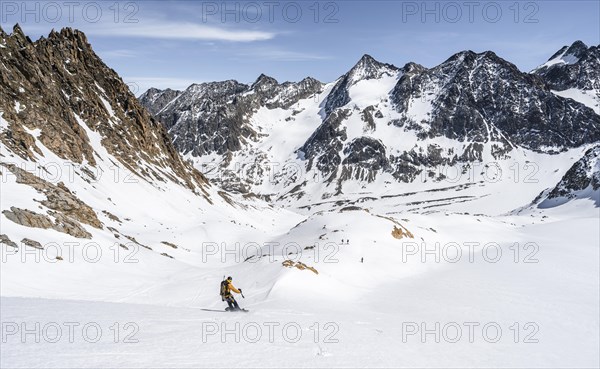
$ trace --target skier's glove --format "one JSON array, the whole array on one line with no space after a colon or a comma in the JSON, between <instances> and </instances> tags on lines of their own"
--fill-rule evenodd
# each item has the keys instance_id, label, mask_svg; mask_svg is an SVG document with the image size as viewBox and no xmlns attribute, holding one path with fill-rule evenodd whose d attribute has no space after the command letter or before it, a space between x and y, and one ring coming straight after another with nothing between
<instances>
[{"instance_id":1,"label":"skier's glove","mask_svg":"<svg viewBox=\"0 0 600 369\"><path fill-rule=\"evenodd\" d=\"M242 293L242 289L241 288L239 289L240 293Z\"/></svg>"}]
</instances>

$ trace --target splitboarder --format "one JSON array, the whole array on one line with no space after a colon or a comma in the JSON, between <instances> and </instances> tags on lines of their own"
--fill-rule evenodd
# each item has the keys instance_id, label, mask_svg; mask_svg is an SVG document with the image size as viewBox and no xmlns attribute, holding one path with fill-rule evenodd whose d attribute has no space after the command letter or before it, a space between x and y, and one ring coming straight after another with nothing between
<instances>
[{"instance_id":1,"label":"splitboarder","mask_svg":"<svg viewBox=\"0 0 600 369\"><path fill-rule=\"evenodd\" d=\"M242 294L242 290L234 287L232 283L232 278L230 275L226 280L222 281L221 284L220 294L222 298L222 301L226 301L228 304L228 308L226 308L226 311L234 311L243 310L239 306L237 302L231 292L236 292L234 293Z\"/></svg>"}]
</instances>

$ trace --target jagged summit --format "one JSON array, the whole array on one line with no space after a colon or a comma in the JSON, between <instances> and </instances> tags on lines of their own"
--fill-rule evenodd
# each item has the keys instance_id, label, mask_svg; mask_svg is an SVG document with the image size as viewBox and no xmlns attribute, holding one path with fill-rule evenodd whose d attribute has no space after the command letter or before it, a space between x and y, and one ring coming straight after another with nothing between
<instances>
[{"instance_id":1,"label":"jagged summit","mask_svg":"<svg viewBox=\"0 0 600 369\"><path fill-rule=\"evenodd\" d=\"M315 78L308 76L304 78L298 83L323 83L321 82Z\"/></svg>"},{"instance_id":2,"label":"jagged summit","mask_svg":"<svg viewBox=\"0 0 600 369\"><path fill-rule=\"evenodd\" d=\"M6 34L2 29L2 35L13 42L15 42L22 46L24 46L27 44L31 44L32 40L27 36L26 36L21 27L18 23L13 26L12 33L10 34Z\"/></svg>"},{"instance_id":3,"label":"jagged summit","mask_svg":"<svg viewBox=\"0 0 600 369\"><path fill-rule=\"evenodd\" d=\"M552 62L552 60L561 58L566 64L571 63L575 60L579 60L588 50L588 46L583 42L578 40L569 46L567 44L560 49L547 60ZM573 57L572 60L566 58L569 56Z\"/></svg>"},{"instance_id":4,"label":"jagged summit","mask_svg":"<svg viewBox=\"0 0 600 369\"><path fill-rule=\"evenodd\" d=\"M598 46L593 46L589 47L579 39L569 46L566 45L561 48L548 59L548 61L533 70L532 73L544 74L549 70L558 67L562 67L577 64L580 62L587 62L591 58L598 58Z\"/></svg>"},{"instance_id":5,"label":"jagged summit","mask_svg":"<svg viewBox=\"0 0 600 369\"><path fill-rule=\"evenodd\" d=\"M347 104L350 100L349 89L361 81L380 79L384 77L390 77L398 75L400 69L391 64L381 63L368 54L364 54L354 66L349 71L339 78L328 97L324 107L326 115L331 114L334 110Z\"/></svg>"},{"instance_id":6,"label":"jagged summit","mask_svg":"<svg viewBox=\"0 0 600 369\"><path fill-rule=\"evenodd\" d=\"M180 152L197 156L213 152L223 153L236 151L242 148L243 143L254 138L256 133L249 123L249 117L262 106L286 108L322 90L323 84L315 79L308 77L299 82L285 82L280 84L277 80L262 73L251 86L234 80L194 84L181 92L149 90L140 97L140 102L162 122L175 139L174 143Z\"/></svg>"},{"instance_id":7,"label":"jagged summit","mask_svg":"<svg viewBox=\"0 0 600 369\"><path fill-rule=\"evenodd\" d=\"M363 80L376 79L380 78L384 75L390 76L400 69L391 64L383 63L378 61L368 54L364 54L345 76L347 76L347 82L351 85Z\"/></svg>"},{"instance_id":8,"label":"jagged summit","mask_svg":"<svg viewBox=\"0 0 600 369\"><path fill-rule=\"evenodd\" d=\"M33 44L46 40L51 40L59 42L76 41L80 41L87 47L92 48L88 41L87 37L83 31L69 27L65 27L58 31L53 29L49 32L48 37L42 37L35 41L31 40L25 33L20 25L17 22L13 27L11 34L7 34L0 26L0 35L4 37L8 37L9 39L18 40Z\"/></svg>"},{"instance_id":9,"label":"jagged summit","mask_svg":"<svg viewBox=\"0 0 600 369\"><path fill-rule=\"evenodd\" d=\"M298 159L307 171L316 170L325 178L339 185L352 180L372 182L380 175L389 174L399 182L411 182L427 167L478 162L486 157L501 160L520 150L531 150L540 153L558 153L600 139L600 117L582 103L553 93L543 78L524 72L492 51L479 52L464 50L453 55L437 66L430 68L414 63L408 63L402 68L378 61L368 54L362 55L355 65L328 87L328 94L318 95L325 85L309 77L299 82L279 82L263 73L250 85L218 96L185 94L176 98L155 116L168 127L179 151L197 158L215 154L223 158L224 167L241 159L255 162L270 159L276 162ZM290 148L289 156L271 157L272 152L285 153L292 138L286 133L307 129ZM285 148L271 150L272 145L284 139L286 143ZM449 140L455 144L429 144L439 140ZM161 104L143 102L151 110ZM267 148L263 150L260 146L264 139ZM302 121L302 125L293 125L295 120ZM241 193L248 189L236 187Z\"/></svg>"},{"instance_id":10,"label":"jagged summit","mask_svg":"<svg viewBox=\"0 0 600 369\"><path fill-rule=\"evenodd\" d=\"M221 81L207 82L195 83L191 85L185 90L186 92L195 93L215 95L220 95L226 90L234 88L247 87L247 85L239 82L236 80L231 79L229 80Z\"/></svg>"},{"instance_id":11,"label":"jagged summit","mask_svg":"<svg viewBox=\"0 0 600 369\"><path fill-rule=\"evenodd\" d=\"M538 75L547 83L552 90L559 91L567 91L568 96L580 99L597 112L600 112L600 46L588 46L581 41L576 41L569 46L564 46L557 52L546 62L533 70L531 73Z\"/></svg>"},{"instance_id":12,"label":"jagged summit","mask_svg":"<svg viewBox=\"0 0 600 369\"><path fill-rule=\"evenodd\" d=\"M254 83L259 83L267 81L273 81L277 82L278 81L274 78L263 73L261 73L257 78Z\"/></svg>"},{"instance_id":13,"label":"jagged summit","mask_svg":"<svg viewBox=\"0 0 600 369\"><path fill-rule=\"evenodd\" d=\"M266 74L261 74L251 86L252 91L253 90L262 91L271 89L276 86L280 84L278 82L275 78L265 75Z\"/></svg>"},{"instance_id":14,"label":"jagged summit","mask_svg":"<svg viewBox=\"0 0 600 369\"><path fill-rule=\"evenodd\" d=\"M439 65L441 66L453 64L459 65L463 65L467 67L473 67L482 63L486 63L501 64L507 66L511 66L511 68L518 69L515 65L506 60L499 56L493 51L485 51L478 53L471 50L465 50L456 53Z\"/></svg>"},{"instance_id":15,"label":"jagged summit","mask_svg":"<svg viewBox=\"0 0 600 369\"><path fill-rule=\"evenodd\" d=\"M413 62L409 62L405 64L401 69L404 73L409 73L417 71L422 71L427 69L427 68L420 64Z\"/></svg>"},{"instance_id":16,"label":"jagged summit","mask_svg":"<svg viewBox=\"0 0 600 369\"><path fill-rule=\"evenodd\" d=\"M17 22L13 27L13 30L12 35L17 36L24 36L24 33L21 27Z\"/></svg>"},{"instance_id":17,"label":"jagged summit","mask_svg":"<svg viewBox=\"0 0 600 369\"><path fill-rule=\"evenodd\" d=\"M145 110L116 72L107 66L93 50L83 32L68 27L33 42L26 37L18 24L13 27L13 34L5 39L0 59L4 69L0 76L0 109L3 113L3 119L11 123L11 131L0 134L2 144L23 158L34 160L41 151L29 130L39 129L38 141L59 157L77 163L88 163L93 166L98 162L97 148L93 147L87 129L100 135L106 151L124 166L147 181L160 180L180 183L191 189L204 187L205 181L199 172L186 165L174 149L162 125Z\"/></svg>"},{"instance_id":18,"label":"jagged summit","mask_svg":"<svg viewBox=\"0 0 600 369\"><path fill-rule=\"evenodd\" d=\"M363 54L362 56L355 65L355 69L358 66L386 66L394 68L398 69L397 68L390 64L381 62L377 60L369 54Z\"/></svg>"}]
</instances>

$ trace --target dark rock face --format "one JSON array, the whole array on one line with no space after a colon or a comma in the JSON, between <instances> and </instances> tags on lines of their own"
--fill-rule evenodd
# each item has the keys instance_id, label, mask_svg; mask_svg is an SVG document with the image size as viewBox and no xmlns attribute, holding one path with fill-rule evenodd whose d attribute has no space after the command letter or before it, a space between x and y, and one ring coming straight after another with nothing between
<instances>
[{"instance_id":1,"label":"dark rock face","mask_svg":"<svg viewBox=\"0 0 600 369\"><path fill-rule=\"evenodd\" d=\"M140 102L152 115L155 115L161 111L168 104L181 94L181 91L171 90L172 89L160 90L155 88L151 88L138 98Z\"/></svg>"},{"instance_id":2,"label":"dark rock face","mask_svg":"<svg viewBox=\"0 0 600 369\"><path fill-rule=\"evenodd\" d=\"M600 139L600 117L589 108L572 100L559 97L552 94L542 80L533 75L521 72L514 66L490 52L478 54L468 51L456 54L436 68L428 69L413 65L405 67L405 71L392 93L392 100L403 117L397 124L408 129L414 129L424 138L443 136L461 141L484 143L492 140L501 142L508 151L511 143L537 151L544 151L548 146L560 149L579 146ZM431 100L432 112L417 123L409 114L409 101L433 94Z\"/></svg>"},{"instance_id":3,"label":"dark rock face","mask_svg":"<svg viewBox=\"0 0 600 369\"><path fill-rule=\"evenodd\" d=\"M600 144L586 151L584 156L571 167L556 186L552 190L546 198L551 199L561 197L572 198L576 197L576 192L590 188L594 191L600 191Z\"/></svg>"},{"instance_id":4,"label":"dark rock face","mask_svg":"<svg viewBox=\"0 0 600 369\"><path fill-rule=\"evenodd\" d=\"M376 128L376 126L374 118L380 118L384 117L382 116L380 111L377 111L374 115L375 107L372 105L364 109L361 113L361 118L365 123L364 129L362 130L366 133L367 132L373 132Z\"/></svg>"},{"instance_id":5,"label":"dark rock face","mask_svg":"<svg viewBox=\"0 0 600 369\"><path fill-rule=\"evenodd\" d=\"M29 185L38 192L47 198L39 202L56 214L60 214L65 218L69 218L76 222L84 223L96 228L101 229L102 225L93 209L78 198L61 182L55 185L32 174L13 164L0 163L1 167L10 171L15 177L17 183Z\"/></svg>"},{"instance_id":6,"label":"dark rock face","mask_svg":"<svg viewBox=\"0 0 600 369\"><path fill-rule=\"evenodd\" d=\"M24 158L35 160L33 153L42 154L35 144L35 140L26 130L40 129L39 140L59 157L78 163L86 161L92 166L96 165L93 149L85 130L79 122L78 117L102 137L102 144L108 152L133 172L150 181L154 179L174 181L194 190L200 189L208 183L201 174L183 161L173 146L163 126L145 110L114 70L108 68L94 52L83 33L69 28L50 33L49 37L32 42L17 25L10 36L0 29L0 61L2 65L0 76L0 110L10 126L0 134L0 140L8 149ZM23 109L15 109L17 102Z\"/></svg>"},{"instance_id":7,"label":"dark rock face","mask_svg":"<svg viewBox=\"0 0 600 369\"><path fill-rule=\"evenodd\" d=\"M257 134L247 121L249 117L262 106L272 109L277 108L288 108L299 101L321 91L323 83L311 78L307 78L297 83L286 82L281 84L274 79L265 75L262 75L250 86L231 80L227 81L195 84L182 92L169 90L162 91L154 89L147 91L140 99L142 104L148 108L167 128L175 146L182 153L197 156L213 153L223 155L240 150L244 142L255 139Z\"/></svg>"},{"instance_id":8,"label":"dark rock face","mask_svg":"<svg viewBox=\"0 0 600 369\"><path fill-rule=\"evenodd\" d=\"M370 182L374 180L379 171L389 170L389 161L386 154L385 146L378 140L368 137L360 137L355 139L346 146L343 151L346 157L342 162L342 172L340 176L340 180L353 179Z\"/></svg>"},{"instance_id":9,"label":"dark rock face","mask_svg":"<svg viewBox=\"0 0 600 369\"><path fill-rule=\"evenodd\" d=\"M348 117L349 111L340 109L335 111L327 117L325 121L320 125L306 142L299 150L308 161L307 168L308 171L312 170L313 164L323 174L324 178L329 178L329 182L334 178L338 167L342 161L340 153L343 148L343 143L347 138L345 127L341 127L342 121Z\"/></svg>"},{"instance_id":10,"label":"dark rock face","mask_svg":"<svg viewBox=\"0 0 600 369\"><path fill-rule=\"evenodd\" d=\"M242 119L248 108L243 102L234 96L247 90L247 86L234 81L225 81L192 85L156 116L165 126L173 138L173 142L180 152L185 154L190 153L194 156L198 156L213 152L220 154L239 150L244 139L252 137L255 133Z\"/></svg>"},{"instance_id":11,"label":"dark rock face","mask_svg":"<svg viewBox=\"0 0 600 369\"><path fill-rule=\"evenodd\" d=\"M589 47L580 41L576 41L570 46L565 46L556 53L543 65L535 69L533 73L541 77L549 85L551 89L561 91L572 88L576 88L584 90L600 90L600 46L593 46Z\"/></svg>"},{"instance_id":12,"label":"dark rock face","mask_svg":"<svg viewBox=\"0 0 600 369\"><path fill-rule=\"evenodd\" d=\"M284 82L283 84L274 86L273 90L268 90L263 93L263 99L267 98L266 105L269 109L278 108L287 109L298 102L299 100L307 98L321 91L324 84L312 77L308 77L296 83L288 82Z\"/></svg>"}]
</instances>

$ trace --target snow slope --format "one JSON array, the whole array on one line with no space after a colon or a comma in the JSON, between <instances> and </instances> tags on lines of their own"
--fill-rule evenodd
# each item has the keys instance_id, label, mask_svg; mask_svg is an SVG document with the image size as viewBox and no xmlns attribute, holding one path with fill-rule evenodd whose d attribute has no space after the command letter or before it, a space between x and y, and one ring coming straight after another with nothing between
<instances>
[{"instance_id":1,"label":"snow slope","mask_svg":"<svg viewBox=\"0 0 600 369\"><path fill-rule=\"evenodd\" d=\"M2 347L3 366L10 367L279 367L283 365L307 367L466 367L594 367L598 365L598 280L590 277L598 272L598 235L588 231L597 226L597 208L581 202L577 207L531 216L514 216L498 219L460 215L416 216L405 224L416 236L436 234L445 242L497 242L503 254L496 262L485 261L482 247L475 247L471 255L465 251L456 263L456 254L447 253L436 263L435 256L405 253L404 260L400 250L408 245L385 234L364 219L364 211L325 215L309 221L295 231L295 239L307 240L313 237L314 228L323 223L330 229L329 236L338 235L334 230L351 222L369 226L371 239L365 239L365 229L346 229L342 235L350 239L350 245L340 246L337 263L311 262L319 271L319 276L307 270L292 269L283 274L274 271L277 263L265 262L259 268L241 265L235 268L235 283L245 291L246 299L238 299L251 313L232 314L219 311L222 306L214 297L218 280L211 271L199 266L171 274L167 271L149 268L137 278L146 281L147 288L120 300L101 291L95 291L96 297L106 302L82 301L84 286L78 287L81 298L57 299L49 283L39 282L46 298L14 297L3 291L2 304L3 323L25 323L31 330L36 321L47 328L37 344L33 335L21 337L21 331L8 335ZM63 337L56 343L47 342L55 339L52 322L61 325ZM69 343L65 323L80 323L73 330L74 343ZM272 286L266 297L260 292L263 283ZM520 243L520 253L515 263L514 241ZM495 247L489 249L489 260L497 260ZM102 330L102 338L94 343L95 330ZM525 243L537 244L539 248L525 249ZM164 276L161 284L152 281L159 275ZM92 326L85 335L82 330L86 323ZM565 243L565 229L569 230L569 243ZM357 260L358 255L365 255L364 264ZM434 333L439 322L438 344ZM424 225L437 232L424 230Z\"/></svg>"}]
</instances>

